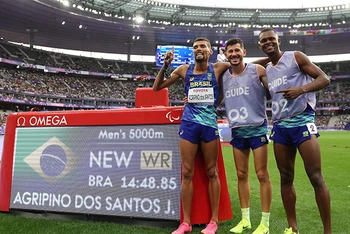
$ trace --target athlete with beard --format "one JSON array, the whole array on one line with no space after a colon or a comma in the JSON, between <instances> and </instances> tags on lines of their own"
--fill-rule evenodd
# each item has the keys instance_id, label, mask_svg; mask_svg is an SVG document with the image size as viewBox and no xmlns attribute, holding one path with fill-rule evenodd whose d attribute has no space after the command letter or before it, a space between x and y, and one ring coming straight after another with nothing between
<instances>
[{"instance_id":1,"label":"athlete with beard","mask_svg":"<svg viewBox=\"0 0 350 234\"><path fill-rule=\"evenodd\" d=\"M198 149L200 148L203 155L206 166L207 175L209 179L209 193L211 208L211 220L202 233L207 234L213 234L217 232L218 213L220 193L220 183L217 170L218 148L218 140L219 134L218 129L216 109L218 103L220 91L218 80L222 73L230 67L229 63L222 62L213 64L208 62L212 51L210 41L205 38L196 38L193 44L195 63L190 65L185 64L180 66L174 70L168 79L164 80L164 75L174 56L174 51L168 51L165 56L164 65L156 77L153 87L155 91L165 88L173 84L177 81L182 78L185 84L185 94L189 102L185 105L179 130L180 142L180 154L182 162L182 181L181 194L184 217L183 222L176 231L171 234L181 234L193 231L190 220L193 194L193 188L192 179L194 171L194 164Z\"/></svg>"},{"instance_id":2,"label":"athlete with beard","mask_svg":"<svg viewBox=\"0 0 350 234\"><path fill-rule=\"evenodd\" d=\"M319 144L317 138L319 135L314 121L315 113L316 96L315 92L329 85L329 79L323 71L309 60L309 59L304 53L297 51L288 51L282 52L280 49L280 40L275 30L269 28L261 31L259 35L259 41L260 49L268 56L272 63L266 69L269 90L272 98L272 114L273 126L271 138L274 142L274 151L275 157L280 174L281 195L288 222L289 228L285 229L284 234L297 234L298 230L296 218L296 195L293 183L294 179L294 172L296 153L298 150L303 160L305 170L314 189L317 204L323 224L324 234L331 234L330 194L321 171L321 160Z\"/></svg>"},{"instance_id":3,"label":"athlete with beard","mask_svg":"<svg viewBox=\"0 0 350 234\"><path fill-rule=\"evenodd\" d=\"M249 176L249 162L250 150L253 151L255 171L260 184L260 197L262 208L262 216L260 224L252 234L265 234L269 233L269 222L272 192L268 169L268 141L267 136L268 130L267 126L266 105L266 95L269 97L266 78L265 68L260 65L243 62L243 57L247 54L242 40L238 38L232 38L226 42L225 51L226 58L232 66L222 75L222 86L227 118L231 129L232 139L230 143L233 147L233 152L238 182L238 191L242 216L241 221L229 232L240 233L251 228L250 215L250 188L248 176Z\"/></svg>"}]
</instances>

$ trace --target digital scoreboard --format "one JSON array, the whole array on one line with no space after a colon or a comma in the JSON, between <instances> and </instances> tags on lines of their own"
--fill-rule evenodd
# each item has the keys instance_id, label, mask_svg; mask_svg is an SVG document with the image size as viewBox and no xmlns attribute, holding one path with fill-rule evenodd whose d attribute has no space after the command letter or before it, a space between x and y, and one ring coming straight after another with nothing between
<instances>
[{"instance_id":1,"label":"digital scoreboard","mask_svg":"<svg viewBox=\"0 0 350 234\"><path fill-rule=\"evenodd\" d=\"M193 51L192 47L176 45L158 45L156 49L156 65L159 67L163 66L164 62L164 57L167 51L172 50L172 47L174 47L174 56L173 60L171 64L171 67L175 68L183 64L190 64L194 63L194 58Z\"/></svg>"},{"instance_id":2,"label":"digital scoreboard","mask_svg":"<svg viewBox=\"0 0 350 234\"><path fill-rule=\"evenodd\" d=\"M183 213L181 206L181 160L179 152L179 140L178 133L183 107L165 107L153 108L129 108L117 110L54 111L50 112L23 112L11 113L7 119L2 160L0 166L0 212L21 211L43 213L70 214L74 215L87 214L92 216L130 218L130 220L148 220L166 222L183 222ZM203 224L209 222L211 215L208 188L209 183L202 155L197 154L193 182L194 189L192 209L199 211L191 213L192 224ZM221 183L219 221L233 218L221 150L219 146L218 170Z\"/></svg>"},{"instance_id":3,"label":"digital scoreboard","mask_svg":"<svg viewBox=\"0 0 350 234\"><path fill-rule=\"evenodd\" d=\"M180 176L181 166L178 143L178 124L166 125L137 125L62 127L18 128L15 140L14 163L10 208L32 210L45 210L59 212L84 213L175 220L180 220Z\"/></svg>"}]
</instances>

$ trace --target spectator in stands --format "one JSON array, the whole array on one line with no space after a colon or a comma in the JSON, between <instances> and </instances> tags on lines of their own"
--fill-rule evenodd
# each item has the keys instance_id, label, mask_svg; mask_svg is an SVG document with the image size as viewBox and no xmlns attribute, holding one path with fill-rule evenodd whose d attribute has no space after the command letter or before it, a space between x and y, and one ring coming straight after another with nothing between
<instances>
[{"instance_id":1,"label":"spectator in stands","mask_svg":"<svg viewBox=\"0 0 350 234\"><path fill-rule=\"evenodd\" d=\"M217 62L225 62L227 61L224 52L225 54L225 49L223 48L219 48L219 52L217 56Z\"/></svg>"}]
</instances>

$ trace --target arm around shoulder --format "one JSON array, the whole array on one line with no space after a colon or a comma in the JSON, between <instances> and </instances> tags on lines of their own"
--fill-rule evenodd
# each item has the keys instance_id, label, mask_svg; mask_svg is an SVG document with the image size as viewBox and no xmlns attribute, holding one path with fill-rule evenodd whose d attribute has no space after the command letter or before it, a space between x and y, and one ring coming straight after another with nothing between
<instances>
[{"instance_id":1,"label":"arm around shoulder","mask_svg":"<svg viewBox=\"0 0 350 234\"><path fill-rule=\"evenodd\" d=\"M215 70L215 73L218 79L227 69L229 69L231 65L229 62L216 62L218 63L214 63L213 66Z\"/></svg>"},{"instance_id":2,"label":"arm around shoulder","mask_svg":"<svg viewBox=\"0 0 350 234\"><path fill-rule=\"evenodd\" d=\"M262 66L258 64L257 66L257 70L258 76L265 89L266 95L267 100L270 100L271 98L270 92L269 91L267 79L266 74L266 69Z\"/></svg>"},{"instance_id":3,"label":"arm around shoulder","mask_svg":"<svg viewBox=\"0 0 350 234\"><path fill-rule=\"evenodd\" d=\"M263 58L256 60L251 63L256 64L258 64L262 66L266 67L266 66L270 61L271 60L267 57Z\"/></svg>"}]
</instances>

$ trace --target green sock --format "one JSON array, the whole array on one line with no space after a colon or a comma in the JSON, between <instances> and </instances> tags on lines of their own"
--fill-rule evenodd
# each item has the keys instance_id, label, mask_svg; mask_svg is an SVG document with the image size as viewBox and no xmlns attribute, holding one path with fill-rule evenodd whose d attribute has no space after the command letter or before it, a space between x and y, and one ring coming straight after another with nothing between
<instances>
[{"instance_id":1,"label":"green sock","mask_svg":"<svg viewBox=\"0 0 350 234\"><path fill-rule=\"evenodd\" d=\"M270 213L262 212L261 224L263 224L267 227L269 228L269 221Z\"/></svg>"},{"instance_id":2,"label":"green sock","mask_svg":"<svg viewBox=\"0 0 350 234\"><path fill-rule=\"evenodd\" d=\"M242 215L242 219L245 219L250 222L250 208L241 208Z\"/></svg>"}]
</instances>

